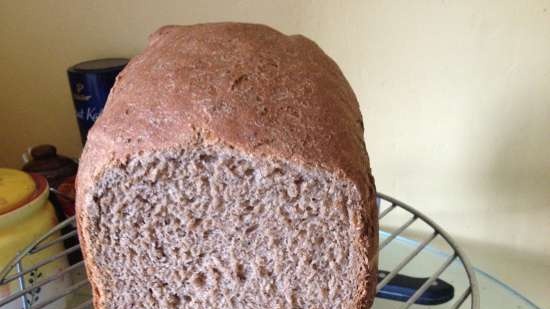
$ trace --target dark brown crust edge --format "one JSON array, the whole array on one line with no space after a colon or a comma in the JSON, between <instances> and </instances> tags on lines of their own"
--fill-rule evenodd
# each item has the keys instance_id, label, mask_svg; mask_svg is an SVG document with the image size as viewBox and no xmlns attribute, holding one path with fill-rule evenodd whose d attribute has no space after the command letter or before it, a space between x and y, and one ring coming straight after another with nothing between
<instances>
[{"instance_id":1,"label":"dark brown crust edge","mask_svg":"<svg viewBox=\"0 0 550 309\"><path fill-rule=\"evenodd\" d=\"M142 54L134 58L120 75L109 97L107 106L90 133L81 160L77 181L77 219L81 244L87 270L94 292L94 307L101 309L98 292L102 289L95 275L96 270L85 239L88 194L101 173L108 167L125 161L132 154L189 145L199 137L207 142L227 144L245 153L264 158L272 158L326 170L354 183L363 203L363 213L354 227L358 230L355 246L365 261L357 266L359 287L350 309L370 308L375 294L378 250L378 227L374 180L370 172L368 157L363 140L363 127L358 103L351 88L336 64L313 42L301 36L286 36L266 26L234 23L221 23L189 26L166 26L155 32L150 38L149 46Z\"/></svg>"}]
</instances>

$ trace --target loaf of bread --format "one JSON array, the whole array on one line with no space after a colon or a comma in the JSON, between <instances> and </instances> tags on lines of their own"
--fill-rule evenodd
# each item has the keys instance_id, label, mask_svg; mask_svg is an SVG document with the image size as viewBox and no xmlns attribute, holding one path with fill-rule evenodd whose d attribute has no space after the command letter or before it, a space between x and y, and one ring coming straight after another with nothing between
<instances>
[{"instance_id":1,"label":"loaf of bread","mask_svg":"<svg viewBox=\"0 0 550 309\"><path fill-rule=\"evenodd\" d=\"M357 99L337 65L314 42L300 35L288 36L263 25L232 23L218 23L187 26L165 26L151 35L146 50L133 59L118 77L103 113L90 132L82 157L77 179L77 222L88 275L92 285L95 309L148 308L294 308L357 309L370 307L375 293L378 243L378 227L374 185L363 137L363 124Z\"/></svg>"}]
</instances>

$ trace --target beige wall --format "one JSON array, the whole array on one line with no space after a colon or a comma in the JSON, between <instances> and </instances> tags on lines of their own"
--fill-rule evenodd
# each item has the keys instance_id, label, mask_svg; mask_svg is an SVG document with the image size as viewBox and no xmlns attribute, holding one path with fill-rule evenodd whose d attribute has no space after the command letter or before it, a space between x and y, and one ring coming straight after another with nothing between
<instances>
[{"instance_id":1,"label":"beige wall","mask_svg":"<svg viewBox=\"0 0 550 309\"><path fill-rule=\"evenodd\" d=\"M550 270L550 1L255 1L127 1L0 1L0 166L19 166L21 152L29 145L48 142L57 145L62 152L77 157L80 147L65 70L70 65L86 59L115 56L132 56L143 48L148 34L163 24L182 24L211 21L232 20L266 23L288 33L303 33L315 40L339 63L358 95L366 122L367 142L379 190L409 202L435 219L469 249L476 262L508 280L518 280L506 268L514 263L534 265L533 273ZM548 300L544 293L550 282L535 290L518 289L536 298Z\"/></svg>"}]
</instances>

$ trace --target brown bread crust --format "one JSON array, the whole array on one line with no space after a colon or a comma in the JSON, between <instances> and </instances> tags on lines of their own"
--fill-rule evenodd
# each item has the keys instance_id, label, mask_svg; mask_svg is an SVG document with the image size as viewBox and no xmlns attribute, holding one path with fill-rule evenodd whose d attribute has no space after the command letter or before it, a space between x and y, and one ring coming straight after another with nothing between
<instances>
[{"instance_id":1,"label":"brown bread crust","mask_svg":"<svg viewBox=\"0 0 550 309\"><path fill-rule=\"evenodd\" d=\"M336 64L312 41L300 35L288 36L262 25L231 23L219 23L188 26L164 26L150 36L148 46L143 53L135 57L118 77L115 85L110 94L106 108L90 132L81 160L77 181L77 219L81 233L85 233L87 194L103 171L116 162L124 162L130 154L173 148L181 148L200 139L207 143L222 143L254 156L281 160L330 171L342 179L348 179L355 185L363 201L363 215L353 223L358 233L354 244L363 257L364 263L357 266L359 288L353 301L353 308L370 308L375 293L378 243L378 228L374 181L371 175L368 157L363 139L363 125L357 100L350 86ZM93 274L102 270L94 269L93 257L89 256L86 244L80 234L89 277L95 291L101 290ZM98 303L97 291L94 303Z\"/></svg>"}]
</instances>

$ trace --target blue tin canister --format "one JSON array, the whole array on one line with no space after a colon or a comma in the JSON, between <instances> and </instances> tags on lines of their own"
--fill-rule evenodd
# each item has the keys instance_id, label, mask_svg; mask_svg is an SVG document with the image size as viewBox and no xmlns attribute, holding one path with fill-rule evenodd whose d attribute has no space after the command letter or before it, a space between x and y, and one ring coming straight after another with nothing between
<instances>
[{"instance_id":1,"label":"blue tin canister","mask_svg":"<svg viewBox=\"0 0 550 309\"><path fill-rule=\"evenodd\" d=\"M74 104L78 124L82 141L85 144L88 131L102 111L110 91L115 81L116 77L128 62L128 59L118 58L111 58L107 59L101 59L82 62L68 68L68 76Z\"/></svg>"}]
</instances>

